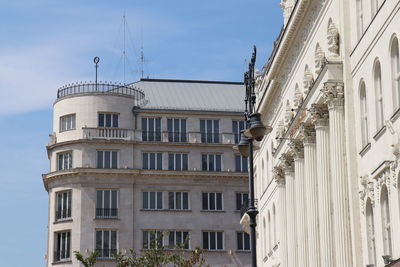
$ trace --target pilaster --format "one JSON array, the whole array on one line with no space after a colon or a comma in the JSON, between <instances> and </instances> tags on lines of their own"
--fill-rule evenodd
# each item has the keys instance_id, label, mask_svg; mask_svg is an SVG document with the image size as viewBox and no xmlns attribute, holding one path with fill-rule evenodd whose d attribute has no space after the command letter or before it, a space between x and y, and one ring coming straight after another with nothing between
<instances>
[{"instance_id":1,"label":"pilaster","mask_svg":"<svg viewBox=\"0 0 400 267\"><path fill-rule=\"evenodd\" d=\"M279 222L278 227L279 249L280 266L284 267L288 267L287 241L287 231L286 208L286 192L285 179L285 175L284 171L282 167L274 167L274 179L278 186L278 192L279 198L277 206L278 210L278 218Z\"/></svg>"}]
</instances>

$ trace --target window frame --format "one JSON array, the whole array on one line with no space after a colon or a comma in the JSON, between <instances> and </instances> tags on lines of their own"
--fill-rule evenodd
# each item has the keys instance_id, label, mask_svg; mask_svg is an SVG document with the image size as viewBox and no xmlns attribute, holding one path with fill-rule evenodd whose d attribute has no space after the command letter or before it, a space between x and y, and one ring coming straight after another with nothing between
<instances>
[{"instance_id":1,"label":"window frame","mask_svg":"<svg viewBox=\"0 0 400 267\"><path fill-rule=\"evenodd\" d=\"M359 88L360 111L361 132L361 136L362 148L366 146L369 142L369 133L368 112L368 101L366 92L366 88L365 81L361 80Z\"/></svg>"},{"instance_id":2,"label":"window frame","mask_svg":"<svg viewBox=\"0 0 400 267\"><path fill-rule=\"evenodd\" d=\"M63 170L72 169L73 167L73 150L67 150L69 151L64 151L56 153L57 157L56 159L57 161L56 166L56 170L59 171ZM62 163L60 167L60 157L62 157L61 159ZM67 155L70 155L66 158L65 159L65 155L69 154ZM67 160L66 162L64 161ZM67 164L67 168L66 166Z\"/></svg>"},{"instance_id":3,"label":"window frame","mask_svg":"<svg viewBox=\"0 0 400 267\"><path fill-rule=\"evenodd\" d=\"M67 114L59 117L59 133L69 131L76 130L76 113L70 113L72 114ZM69 122L68 123L68 118L71 118L71 121ZM64 121L65 119L65 123Z\"/></svg>"},{"instance_id":4,"label":"window frame","mask_svg":"<svg viewBox=\"0 0 400 267\"><path fill-rule=\"evenodd\" d=\"M143 230L142 231L142 249L153 249L164 246L164 235L163 231L159 230L149 229L145 229ZM155 239L153 240L161 241L160 243L158 242L154 242L154 245L156 246L152 246L152 240L151 235L153 234ZM145 244L147 244L147 247L145 247ZM146 237L145 239L145 235L146 233ZM146 239L146 243L145 241Z\"/></svg>"},{"instance_id":5,"label":"window frame","mask_svg":"<svg viewBox=\"0 0 400 267\"><path fill-rule=\"evenodd\" d=\"M219 172L223 171L223 154L215 153L204 153L200 154L203 156L201 157L202 163L202 171L210 171ZM212 169L210 168L211 164L210 165L211 160L210 159L212 155L214 158L212 161L213 167ZM217 158L221 159L220 160L220 169L216 168L218 167L218 163ZM205 168L204 157L206 157L206 166Z\"/></svg>"},{"instance_id":6,"label":"window frame","mask_svg":"<svg viewBox=\"0 0 400 267\"><path fill-rule=\"evenodd\" d=\"M174 210L178 211L182 210L187 211L185 210L190 210L190 195L188 191L169 191L168 194L168 209L170 210ZM177 197L177 193L179 193L181 194L180 201L180 209L177 204L178 202ZM187 196L187 202L186 207L185 209L184 200L184 194L188 195ZM173 203L172 208L171 206L171 193L173 197L172 201Z\"/></svg>"},{"instance_id":7,"label":"window frame","mask_svg":"<svg viewBox=\"0 0 400 267\"><path fill-rule=\"evenodd\" d=\"M245 121L243 120L232 120L232 132L234 136L234 140L235 144L238 144L240 141L241 135L241 131L245 129Z\"/></svg>"},{"instance_id":8,"label":"window frame","mask_svg":"<svg viewBox=\"0 0 400 267\"><path fill-rule=\"evenodd\" d=\"M247 192L236 192L235 195L235 205L236 211L241 211L241 210L243 206L247 201L248 204L249 198L249 193ZM240 207L238 207L239 202L237 201L239 200L238 197L240 197Z\"/></svg>"},{"instance_id":9,"label":"window frame","mask_svg":"<svg viewBox=\"0 0 400 267\"><path fill-rule=\"evenodd\" d=\"M168 142L188 142L187 129L187 118L167 118L167 124ZM177 130L174 128L178 128ZM177 124L175 123L178 122Z\"/></svg>"},{"instance_id":10,"label":"window frame","mask_svg":"<svg viewBox=\"0 0 400 267\"><path fill-rule=\"evenodd\" d=\"M141 120L142 140L142 141L155 142L161 142L162 140L161 135L162 137L162 118L160 117L142 117ZM153 120L152 130L151 131L150 120ZM146 123L143 122L146 121Z\"/></svg>"},{"instance_id":11,"label":"window frame","mask_svg":"<svg viewBox=\"0 0 400 267\"><path fill-rule=\"evenodd\" d=\"M219 212L224 211L224 199L223 192L202 192L202 209L200 210L204 211ZM220 199L221 203L218 205L218 194L220 195ZM205 204L205 198L204 200L205 194L207 194L206 201L207 201L207 205L203 205ZM214 208L212 208L212 206L211 202L215 202L214 203ZM219 210L218 208L219 205L221 207ZM212 197L215 200L213 201L212 201Z\"/></svg>"},{"instance_id":12,"label":"window frame","mask_svg":"<svg viewBox=\"0 0 400 267\"><path fill-rule=\"evenodd\" d=\"M142 169L145 170L163 170L163 152L157 152L143 151L142 154ZM154 168L151 168L152 164L152 155L154 155ZM145 168L145 159L147 156L147 168Z\"/></svg>"},{"instance_id":13,"label":"window frame","mask_svg":"<svg viewBox=\"0 0 400 267\"><path fill-rule=\"evenodd\" d=\"M64 190L56 192L55 193L55 220L56 222L60 221L71 220L72 218L72 190L70 189L68 190ZM62 201L60 205L59 204L59 194L61 197L61 201ZM64 198L64 194L66 194L66 201ZM65 217L61 215L64 214L64 209L65 211ZM61 205L61 210L59 210L59 206ZM66 203L64 208L64 203ZM57 215L60 214L60 217Z\"/></svg>"},{"instance_id":14,"label":"window frame","mask_svg":"<svg viewBox=\"0 0 400 267\"><path fill-rule=\"evenodd\" d=\"M236 250L239 251L251 251L250 244L250 235L243 231L237 231L236 234ZM239 242L239 236L241 236L241 242ZM246 238L247 235L247 240ZM240 243L242 244L239 244Z\"/></svg>"},{"instance_id":15,"label":"window frame","mask_svg":"<svg viewBox=\"0 0 400 267\"><path fill-rule=\"evenodd\" d=\"M189 153L170 152L168 154L168 170L177 171L188 171L189 169ZM178 158L180 158L180 166L181 167L177 168L178 162ZM173 166L171 169L171 156L173 157L172 162ZM184 164L186 162L186 167L185 164Z\"/></svg>"},{"instance_id":16,"label":"window frame","mask_svg":"<svg viewBox=\"0 0 400 267\"><path fill-rule=\"evenodd\" d=\"M164 208L164 192L162 191L142 191L142 209L145 210L163 210ZM151 207L151 202L152 204L151 197L152 193L154 193L154 208ZM145 205L145 194L147 194L147 208ZM161 202L159 202L160 196L161 193ZM159 204L161 204L161 207L159 207Z\"/></svg>"},{"instance_id":17,"label":"window frame","mask_svg":"<svg viewBox=\"0 0 400 267\"><path fill-rule=\"evenodd\" d=\"M120 113L114 112L98 112L98 128L119 128ZM107 118L108 114L110 117L110 126L107 126ZM101 116L103 116L103 125L100 125L101 120ZM115 115L116 117L116 124L115 121Z\"/></svg>"},{"instance_id":18,"label":"window frame","mask_svg":"<svg viewBox=\"0 0 400 267\"><path fill-rule=\"evenodd\" d=\"M95 217L99 219L111 219L118 218L119 204L119 189L96 189L96 194L95 213ZM109 192L109 208L106 208L106 198L105 196L106 192ZM99 192L101 192L101 207L98 206L99 198ZM114 191L116 195L115 198L115 208L113 208L114 201L113 193ZM109 215L106 214L106 209L109 209L108 213Z\"/></svg>"},{"instance_id":19,"label":"window frame","mask_svg":"<svg viewBox=\"0 0 400 267\"><path fill-rule=\"evenodd\" d=\"M54 253L53 258L53 262L59 262L70 261L71 259L71 230L69 229L65 230L54 232L54 249L53 247ZM63 238L62 234L65 234L65 239L60 241L60 236L62 240ZM63 244L65 249L66 246L66 249L62 250Z\"/></svg>"},{"instance_id":20,"label":"window frame","mask_svg":"<svg viewBox=\"0 0 400 267\"><path fill-rule=\"evenodd\" d=\"M118 253L119 245L118 229L108 229L98 228L100 229L95 229L95 235L94 239L95 245L94 243L95 251L99 251L99 255L98 258L101 259L113 259L112 255ZM105 240L106 240L105 236L105 232L108 232L108 244L109 248L104 248ZM100 233L101 231L101 241L100 239L101 244L101 248L98 248L98 233ZM115 235L115 248L111 248L113 247L113 238L112 234L114 233ZM107 253L104 253L106 249L107 251L108 249Z\"/></svg>"},{"instance_id":21,"label":"window frame","mask_svg":"<svg viewBox=\"0 0 400 267\"><path fill-rule=\"evenodd\" d=\"M190 239L190 231L186 230L169 230L168 233L168 237L167 235L168 240L167 244L168 249L188 250L192 249L191 248ZM177 234L180 233L181 235L181 241L183 242L179 243L177 241ZM173 240L173 244L171 244L171 234L175 235L174 236ZM183 248L178 246L182 246L183 244ZM185 238L185 234L186 232L186 236ZM184 239L188 238L187 239L187 240Z\"/></svg>"},{"instance_id":22,"label":"window frame","mask_svg":"<svg viewBox=\"0 0 400 267\"><path fill-rule=\"evenodd\" d=\"M213 251L223 251L225 247L224 232L224 231L205 230L203 231L202 232L202 247L204 250ZM212 241L211 238L212 233L216 235L214 237L215 245L214 243L215 248L211 248ZM221 234L221 248L218 247L218 234ZM205 245L205 235L207 235L207 248Z\"/></svg>"},{"instance_id":23,"label":"window frame","mask_svg":"<svg viewBox=\"0 0 400 267\"><path fill-rule=\"evenodd\" d=\"M239 154L235 154L235 171L238 172L248 172L248 158L243 156ZM240 166L236 165L238 164L238 156L239 158L239 162Z\"/></svg>"},{"instance_id":24,"label":"window frame","mask_svg":"<svg viewBox=\"0 0 400 267\"><path fill-rule=\"evenodd\" d=\"M100 150L96 150L96 168L101 169L118 169L119 163L119 150L114 150L102 149L98 149ZM110 167L105 167L106 165L106 157L104 153L105 153L108 152L110 153L110 159L109 157L110 163L109 161ZM101 152L103 153L101 167L98 166L100 166L99 161L99 152ZM116 155L116 163L115 167L113 167L113 155Z\"/></svg>"},{"instance_id":25,"label":"window frame","mask_svg":"<svg viewBox=\"0 0 400 267\"><path fill-rule=\"evenodd\" d=\"M206 143L213 144L221 143L220 132L220 120L218 119L200 119L200 131L201 143ZM210 126L209 124L210 121Z\"/></svg>"}]
</instances>

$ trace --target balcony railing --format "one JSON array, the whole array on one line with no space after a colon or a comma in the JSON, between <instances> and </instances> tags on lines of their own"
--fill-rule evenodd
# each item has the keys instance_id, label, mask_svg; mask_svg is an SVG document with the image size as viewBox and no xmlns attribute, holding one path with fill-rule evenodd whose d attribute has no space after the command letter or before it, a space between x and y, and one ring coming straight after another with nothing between
<instances>
[{"instance_id":1,"label":"balcony railing","mask_svg":"<svg viewBox=\"0 0 400 267\"><path fill-rule=\"evenodd\" d=\"M96 252L100 253L99 254L98 258L112 258L113 255L117 254L117 249L97 249L96 247Z\"/></svg>"},{"instance_id":2,"label":"balcony railing","mask_svg":"<svg viewBox=\"0 0 400 267\"><path fill-rule=\"evenodd\" d=\"M168 131L168 142L184 142L182 143L188 142L188 133L186 132L174 132Z\"/></svg>"},{"instance_id":3,"label":"balcony railing","mask_svg":"<svg viewBox=\"0 0 400 267\"><path fill-rule=\"evenodd\" d=\"M117 218L118 216L118 209L116 208L96 208L96 217L99 218Z\"/></svg>"},{"instance_id":4,"label":"balcony railing","mask_svg":"<svg viewBox=\"0 0 400 267\"><path fill-rule=\"evenodd\" d=\"M116 95L127 96L133 98L136 106L142 106L145 102L145 95L143 91L137 88L132 85L125 85L118 83L104 82L100 82L96 83L90 82L85 82L75 83L69 84L58 89L57 95L57 99L63 98L69 96L76 95L99 94L111 94Z\"/></svg>"},{"instance_id":5,"label":"balcony railing","mask_svg":"<svg viewBox=\"0 0 400 267\"><path fill-rule=\"evenodd\" d=\"M84 138L89 139L106 139L110 140L111 139L130 140L134 140L134 132L133 130L118 128L104 128L100 127L98 128L83 128L82 127L83 131Z\"/></svg>"}]
</instances>

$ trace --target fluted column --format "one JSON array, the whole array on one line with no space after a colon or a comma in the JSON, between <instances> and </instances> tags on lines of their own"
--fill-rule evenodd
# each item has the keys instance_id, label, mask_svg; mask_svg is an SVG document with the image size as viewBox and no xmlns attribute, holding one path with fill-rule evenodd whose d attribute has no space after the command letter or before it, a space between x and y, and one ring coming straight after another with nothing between
<instances>
[{"instance_id":1,"label":"fluted column","mask_svg":"<svg viewBox=\"0 0 400 267\"><path fill-rule=\"evenodd\" d=\"M278 211L278 231L279 245L279 249L280 267L288 267L287 241L287 231L286 208L286 196L285 175L282 167L274 167L274 179L277 183L278 197L278 205L277 203Z\"/></svg>"},{"instance_id":2,"label":"fluted column","mask_svg":"<svg viewBox=\"0 0 400 267\"><path fill-rule=\"evenodd\" d=\"M297 247L296 224L296 207L295 188L294 165L293 158L285 153L282 158L284 170L285 178L286 191L285 195L286 203L286 222L287 244L287 266L289 267L297 265Z\"/></svg>"},{"instance_id":3,"label":"fluted column","mask_svg":"<svg viewBox=\"0 0 400 267\"><path fill-rule=\"evenodd\" d=\"M333 239L332 232L333 234L332 215L331 202L332 198L331 189L330 162L329 126L329 119L327 106L323 104L313 104L311 108L311 113L316 131L316 150L318 162L317 174L318 180L318 195L319 225L320 245L321 257L320 255L321 266L328 267L335 267L334 254L335 256L335 248L333 244Z\"/></svg>"},{"instance_id":4,"label":"fluted column","mask_svg":"<svg viewBox=\"0 0 400 267\"><path fill-rule=\"evenodd\" d=\"M307 230L307 222L306 217L307 209L305 201L305 192L304 169L304 151L302 141L293 140L290 145L294 152L295 183L296 205L296 216L297 226L296 230L297 238L298 263L294 266L308 266L308 253Z\"/></svg>"},{"instance_id":5,"label":"fluted column","mask_svg":"<svg viewBox=\"0 0 400 267\"><path fill-rule=\"evenodd\" d=\"M326 82L322 91L329 109L330 141L330 165L332 181L333 213L334 235L334 240L336 266L352 266L351 251L350 217L349 215L349 201L346 160L345 146L344 99L344 85L340 82Z\"/></svg>"},{"instance_id":6,"label":"fluted column","mask_svg":"<svg viewBox=\"0 0 400 267\"><path fill-rule=\"evenodd\" d=\"M301 132L304 138L304 171L305 189L305 193L307 220L307 229L308 251L308 258L309 266L320 266L319 230L318 219L318 204L317 171L316 145L315 128L310 124L303 124L301 128Z\"/></svg>"}]
</instances>

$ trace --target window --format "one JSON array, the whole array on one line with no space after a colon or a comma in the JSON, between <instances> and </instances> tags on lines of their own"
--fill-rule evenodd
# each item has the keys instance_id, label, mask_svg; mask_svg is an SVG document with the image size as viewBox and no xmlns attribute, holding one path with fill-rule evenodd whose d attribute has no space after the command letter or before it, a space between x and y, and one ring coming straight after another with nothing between
<instances>
[{"instance_id":1,"label":"window","mask_svg":"<svg viewBox=\"0 0 400 267\"><path fill-rule=\"evenodd\" d=\"M381 190L381 204L382 230L384 254L385 255L392 255L391 233L391 226L390 213L388 195L387 187L384 185Z\"/></svg>"},{"instance_id":2,"label":"window","mask_svg":"<svg viewBox=\"0 0 400 267\"><path fill-rule=\"evenodd\" d=\"M177 119L169 118L168 120L167 118L168 136L168 141L171 142L187 142L186 123L186 119Z\"/></svg>"},{"instance_id":3,"label":"window","mask_svg":"<svg viewBox=\"0 0 400 267\"><path fill-rule=\"evenodd\" d=\"M163 207L163 192L143 192L143 209L152 209L150 210L162 209Z\"/></svg>"},{"instance_id":4,"label":"window","mask_svg":"<svg viewBox=\"0 0 400 267\"><path fill-rule=\"evenodd\" d=\"M244 128L245 122L243 121L234 121L236 120L232 121L232 131L234 135L235 143L236 144L238 144L240 140L241 135L241 131L245 129Z\"/></svg>"},{"instance_id":5,"label":"window","mask_svg":"<svg viewBox=\"0 0 400 267\"><path fill-rule=\"evenodd\" d=\"M400 67L399 50L398 39L394 38L391 45L391 61L392 81L393 100L394 102L394 111L398 110L400 107Z\"/></svg>"},{"instance_id":6,"label":"window","mask_svg":"<svg viewBox=\"0 0 400 267\"><path fill-rule=\"evenodd\" d=\"M99 113L98 116L98 127L107 127L118 128L119 126L119 114L113 113Z\"/></svg>"},{"instance_id":7,"label":"window","mask_svg":"<svg viewBox=\"0 0 400 267\"><path fill-rule=\"evenodd\" d=\"M96 251L99 252L99 258L110 258L117 253L117 231L113 230L96 230Z\"/></svg>"},{"instance_id":8,"label":"window","mask_svg":"<svg viewBox=\"0 0 400 267\"><path fill-rule=\"evenodd\" d=\"M188 170L188 154L176 153L172 153L168 155L168 169L171 170Z\"/></svg>"},{"instance_id":9,"label":"window","mask_svg":"<svg viewBox=\"0 0 400 267\"><path fill-rule=\"evenodd\" d=\"M57 192L56 195L56 221L71 218L71 200L72 202L71 196L72 192L70 191L66 191L62 192Z\"/></svg>"},{"instance_id":10,"label":"window","mask_svg":"<svg viewBox=\"0 0 400 267\"><path fill-rule=\"evenodd\" d=\"M205 171L221 171L222 169L222 159L221 161L222 156L218 154L203 154L202 157L202 170Z\"/></svg>"},{"instance_id":11,"label":"window","mask_svg":"<svg viewBox=\"0 0 400 267\"><path fill-rule=\"evenodd\" d=\"M96 217L99 218L116 218L118 215L118 191L116 190L97 190L96 203Z\"/></svg>"},{"instance_id":12,"label":"window","mask_svg":"<svg viewBox=\"0 0 400 267\"><path fill-rule=\"evenodd\" d=\"M366 222L367 238L368 252L368 256L369 264L374 264L372 265L376 266L376 252L375 233L374 218L373 209L370 198L367 199L366 208Z\"/></svg>"},{"instance_id":13,"label":"window","mask_svg":"<svg viewBox=\"0 0 400 267\"><path fill-rule=\"evenodd\" d=\"M161 118L142 118L142 140L145 141L161 141Z\"/></svg>"},{"instance_id":14,"label":"window","mask_svg":"<svg viewBox=\"0 0 400 267\"><path fill-rule=\"evenodd\" d=\"M185 231L170 231L168 234L168 247L170 248L185 249L189 249L189 232Z\"/></svg>"},{"instance_id":15,"label":"window","mask_svg":"<svg viewBox=\"0 0 400 267\"><path fill-rule=\"evenodd\" d=\"M174 210L188 210L189 208L189 196L188 198L189 193L187 192L168 192L168 197L169 209Z\"/></svg>"},{"instance_id":16,"label":"window","mask_svg":"<svg viewBox=\"0 0 400 267\"><path fill-rule=\"evenodd\" d=\"M58 162L57 166L57 170L71 169L72 167L72 151L68 151L70 152L65 152L59 153L57 154Z\"/></svg>"},{"instance_id":17,"label":"window","mask_svg":"<svg viewBox=\"0 0 400 267\"><path fill-rule=\"evenodd\" d=\"M205 210L213 211L218 210L223 210L223 200L222 193L217 193L213 192L211 193L207 193L203 192L202 195L202 209Z\"/></svg>"},{"instance_id":18,"label":"window","mask_svg":"<svg viewBox=\"0 0 400 267\"><path fill-rule=\"evenodd\" d=\"M200 120L200 124L201 140L202 143L219 143L219 120Z\"/></svg>"},{"instance_id":19,"label":"window","mask_svg":"<svg viewBox=\"0 0 400 267\"><path fill-rule=\"evenodd\" d=\"M249 197L248 193L236 193L236 210L238 210L238 211L242 209L242 207L247 207L248 205L248 201Z\"/></svg>"},{"instance_id":20,"label":"window","mask_svg":"<svg viewBox=\"0 0 400 267\"><path fill-rule=\"evenodd\" d=\"M160 152L145 152L141 155L143 155L143 169L158 170L162 170L162 153Z\"/></svg>"},{"instance_id":21,"label":"window","mask_svg":"<svg viewBox=\"0 0 400 267\"><path fill-rule=\"evenodd\" d=\"M374 81L376 97L376 124L377 128L376 131L380 130L383 126L384 120L383 99L382 89L381 72L381 66L379 61L378 60L375 64L374 71Z\"/></svg>"},{"instance_id":22,"label":"window","mask_svg":"<svg viewBox=\"0 0 400 267\"><path fill-rule=\"evenodd\" d=\"M238 172L247 172L248 170L248 165L247 158L244 157L240 155L235 155L235 171Z\"/></svg>"},{"instance_id":23,"label":"window","mask_svg":"<svg viewBox=\"0 0 400 267\"><path fill-rule=\"evenodd\" d=\"M74 114L70 114L72 115L68 115L60 117L60 132L72 130L75 130L76 126L75 127L76 119L76 115Z\"/></svg>"},{"instance_id":24,"label":"window","mask_svg":"<svg viewBox=\"0 0 400 267\"><path fill-rule=\"evenodd\" d=\"M97 168L117 168L118 162L118 155L117 151L97 151Z\"/></svg>"},{"instance_id":25,"label":"window","mask_svg":"<svg viewBox=\"0 0 400 267\"><path fill-rule=\"evenodd\" d=\"M143 249L151 249L158 248L163 246L163 235L161 231L155 230L145 230L147 231L143 231Z\"/></svg>"},{"instance_id":26,"label":"window","mask_svg":"<svg viewBox=\"0 0 400 267\"><path fill-rule=\"evenodd\" d=\"M214 231L206 231L208 232L203 232L203 249L212 250L223 250L223 232L221 231L216 232Z\"/></svg>"},{"instance_id":27,"label":"window","mask_svg":"<svg viewBox=\"0 0 400 267\"><path fill-rule=\"evenodd\" d=\"M363 5L363 1L365 0L357 0L356 4L357 6L357 20L358 38L360 39L364 32L364 22Z\"/></svg>"},{"instance_id":28,"label":"window","mask_svg":"<svg viewBox=\"0 0 400 267\"><path fill-rule=\"evenodd\" d=\"M56 240L54 255L54 261L56 262L70 259L70 231L63 231L65 232L61 232L55 233L55 242Z\"/></svg>"},{"instance_id":29,"label":"window","mask_svg":"<svg viewBox=\"0 0 400 267\"><path fill-rule=\"evenodd\" d=\"M250 250L250 239L249 234L248 234L244 232L237 232L237 250L242 251L246 250Z\"/></svg>"},{"instance_id":30,"label":"window","mask_svg":"<svg viewBox=\"0 0 400 267\"><path fill-rule=\"evenodd\" d=\"M362 147L364 147L367 145L369 137L368 136L368 103L367 105L366 91L365 84L362 80L360 87L360 109L361 121L362 141Z\"/></svg>"}]
</instances>

